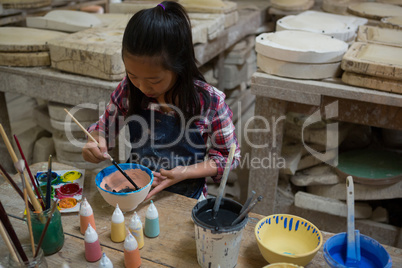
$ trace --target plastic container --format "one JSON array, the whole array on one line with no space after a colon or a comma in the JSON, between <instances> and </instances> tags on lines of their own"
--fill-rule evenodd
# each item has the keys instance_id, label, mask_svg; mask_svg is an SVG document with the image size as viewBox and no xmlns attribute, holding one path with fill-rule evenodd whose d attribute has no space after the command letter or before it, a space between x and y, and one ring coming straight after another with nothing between
<instances>
[{"instance_id":1,"label":"plastic container","mask_svg":"<svg viewBox=\"0 0 402 268\"><path fill-rule=\"evenodd\" d=\"M361 259L359 267L370 268L392 268L392 260L389 254L382 245L375 240L370 237L360 234L360 239ZM347 234L344 232L336 235L328 239L324 246L323 250L324 258L326 263L326 267L337 268L346 268L345 262L346 262Z\"/></svg>"},{"instance_id":2,"label":"plastic container","mask_svg":"<svg viewBox=\"0 0 402 268\"><path fill-rule=\"evenodd\" d=\"M197 203L192 210L192 218L195 224L195 234L197 253L197 257L199 265L204 268L211 267L227 267L232 268L236 266L242 236L242 232L248 221L248 215L242 221L235 225L231 226L231 224L238 216L242 207L242 205L235 201L226 198L222 198L221 202L216 218L212 220L212 211L216 198L210 198Z\"/></svg>"}]
</instances>

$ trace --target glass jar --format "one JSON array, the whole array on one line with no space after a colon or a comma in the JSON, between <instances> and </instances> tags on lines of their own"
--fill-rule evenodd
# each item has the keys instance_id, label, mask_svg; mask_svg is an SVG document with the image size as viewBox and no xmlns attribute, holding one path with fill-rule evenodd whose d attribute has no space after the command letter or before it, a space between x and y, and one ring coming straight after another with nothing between
<instances>
[{"instance_id":1,"label":"glass jar","mask_svg":"<svg viewBox=\"0 0 402 268\"><path fill-rule=\"evenodd\" d=\"M40 248L36 257L35 258L33 257L31 245L24 244L22 247L24 251L27 256L28 260L27 262L19 262L13 259L10 254L8 258L9 258L9 263L8 267L17 268L35 268L33 267L40 268L46 268L48 267L44 254L43 250Z\"/></svg>"},{"instance_id":2,"label":"glass jar","mask_svg":"<svg viewBox=\"0 0 402 268\"><path fill-rule=\"evenodd\" d=\"M45 235L42 243L41 248L46 256L53 254L59 251L63 247L64 241L64 234L61 219L61 215L60 210L56 209L52 217ZM35 245L39 242L42 233L48 219L51 213L51 209L47 209L40 213L30 211L31 217L31 222ZM53 200L52 202L51 208L53 205Z\"/></svg>"}]
</instances>

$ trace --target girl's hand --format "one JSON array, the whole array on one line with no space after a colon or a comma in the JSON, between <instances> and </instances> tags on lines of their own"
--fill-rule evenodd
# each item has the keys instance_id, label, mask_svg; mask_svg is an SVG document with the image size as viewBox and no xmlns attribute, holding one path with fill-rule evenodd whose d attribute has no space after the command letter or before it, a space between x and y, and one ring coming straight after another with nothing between
<instances>
[{"instance_id":1,"label":"girl's hand","mask_svg":"<svg viewBox=\"0 0 402 268\"><path fill-rule=\"evenodd\" d=\"M154 179L152 185L154 188L150 191L145 200L149 199L151 197L166 188L183 180L187 179L186 175L186 171L187 167L185 166L178 166L170 170L167 170L161 169L160 172L153 172L154 176Z\"/></svg>"},{"instance_id":2,"label":"girl's hand","mask_svg":"<svg viewBox=\"0 0 402 268\"><path fill-rule=\"evenodd\" d=\"M93 163L99 163L109 158L107 153L107 149L106 142L105 138L96 134L92 133L90 134L98 141L99 145L99 148L98 146L94 141L90 140L87 142L82 151L82 153L84 160Z\"/></svg>"}]
</instances>

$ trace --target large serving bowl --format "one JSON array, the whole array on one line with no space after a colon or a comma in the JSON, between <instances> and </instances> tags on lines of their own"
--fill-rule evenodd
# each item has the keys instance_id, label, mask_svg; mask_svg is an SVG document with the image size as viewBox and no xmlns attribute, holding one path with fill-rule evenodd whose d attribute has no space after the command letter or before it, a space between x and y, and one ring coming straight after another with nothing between
<instances>
[{"instance_id":1,"label":"large serving bowl","mask_svg":"<svg viewBox=\"0 0 402 268\"><path fill-rule=\"evenodd\" d=\"M102 170L97 174L95 179L98 190L106 202L114 207L118 204L120 209L124 212L134 210L146 197L150 190L153 180L153 174L151 170L144 166L136 164L128 163L118 164L123 170L136 169L140 169L146 172L150 177L149 183L145 186L135 191L125 193L121 193L109 191L105 189L100 186L104 178L109 175L119 170L114 166L115 165L107 167Z\"/></svg>"},{"instance_id":2,"label":"large serving bowl","mask_svg":"<svg viewBox=\"0 0 402 268\"><path fill-rule=\"evenodd\" d=\"M272 264L275 263L290 263L304 266L308 264L313 258L322 245L323 241L322 235L318 228L308 221L300 217L286 214L275 214L266 217L260 220L255 227L255 235L259 249L265 260Z\"/></svg>"}]
</instances>

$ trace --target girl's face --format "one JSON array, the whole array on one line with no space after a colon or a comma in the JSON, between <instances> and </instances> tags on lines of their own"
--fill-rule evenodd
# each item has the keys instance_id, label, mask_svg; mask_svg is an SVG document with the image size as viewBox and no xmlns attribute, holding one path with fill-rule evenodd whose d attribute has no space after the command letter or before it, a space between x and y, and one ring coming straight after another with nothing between
<instances>
[{"instance_id":1,"label":"girl's face","mask_svg":"<svg viewBox=\"0 0 402 268\"><path fill-rule=\"evenodd\" d=\"M159 62L157 58L145 56L140 56L130 55L127 53L123 57L125 67L128 77L133 84L135 86L143 93L148 97L156 99L159 103L164 103L164 97L166 93L170 90L176 81L177 75L171 71L164 68Z\"/></svg>"}]
</instances>

